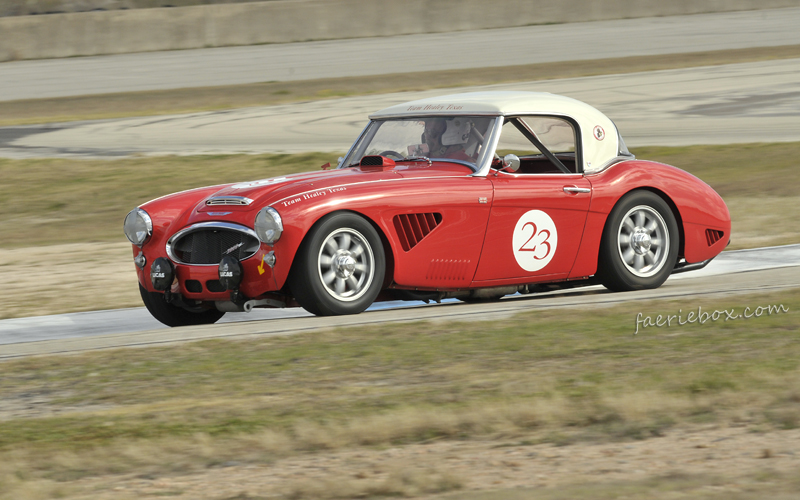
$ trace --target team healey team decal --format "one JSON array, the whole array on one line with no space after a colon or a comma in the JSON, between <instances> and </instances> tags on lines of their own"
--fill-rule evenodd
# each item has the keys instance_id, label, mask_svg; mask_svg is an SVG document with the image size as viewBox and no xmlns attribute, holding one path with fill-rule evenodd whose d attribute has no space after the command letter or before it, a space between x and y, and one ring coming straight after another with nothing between
<instances>
[{"instance_id":1,"label":"team healey team decal","mask_svg":"<svg viewBox=\"0 0 800 500\"><path fill-rule=\"evenodd\" d=\"M520 267L529 272L537 271L544 268L551 260L556 251L557 243L557 229L551 217L543 211L537 210L532 210L525 213L516 224L513 235L513 249L516 260Z\"/></svg>"}]
</instances>

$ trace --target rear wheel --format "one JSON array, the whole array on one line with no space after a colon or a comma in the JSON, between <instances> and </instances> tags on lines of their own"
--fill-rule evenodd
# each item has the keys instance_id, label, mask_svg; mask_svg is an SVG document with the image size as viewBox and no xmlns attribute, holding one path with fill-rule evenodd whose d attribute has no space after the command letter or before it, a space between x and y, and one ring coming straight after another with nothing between
<instances>
[{"instance_id":1,"label":"rear wheel","mask_svg":"<svg viewBox=\"0 0 800 500\"><path fill-rule=\"evenodd\" d=\"M661 197L649 191L635 191L626 195L619 201L610 214L603 233L598 264L598 276L604 286L614 291L625 291L657 288L669 277L677 260L679 245L679 233L677 223L671 209Z\"/></svg>"},{"instance_id":2,"label":"rear wheel","mask_svg":"<svg viewBox=\"0 0 800 500\"><path fill-rule=\"evenodd\" d=\"M225 313L214 309L209 309L196 312L190 311L166 302L164 293L150 292L139 284L140 293L143 301L146 307L153 317L164 324L171 327L200 325L216 323Z\"/></svg>"},{"instance_id":3,"label":"rear wheel","mask_svg":"<svg viewBox=\"0 0 800 500\"><path fill-rule=\"evenodd\" d=\"M374 301L381 289L385 272L385 255L379 235L369 222L355 214L343 212L329 215L320 220L311 230L298 250L289 279L289 285L293 295L303 308L316 315L332 315L355 314L362 312Z\"/></svg>"}]
</instances>

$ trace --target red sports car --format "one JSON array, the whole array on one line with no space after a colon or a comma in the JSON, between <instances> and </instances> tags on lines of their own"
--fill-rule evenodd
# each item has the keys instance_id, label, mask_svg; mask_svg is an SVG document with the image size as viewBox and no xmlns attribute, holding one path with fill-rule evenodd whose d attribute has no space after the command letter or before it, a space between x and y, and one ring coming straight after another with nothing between
<instances>
[{"instance_id":1,"label":"red sports car","mask_svg":"<svg viewBox=\"0 0 800 500\"><path fill-rule=\"evenodd\" d=\"M336 169L191 190L155 199L129 212L123 231L131 242L143 300L153 317L170 326L214 323L226 312L249 311L254 307L300 306L317 315L359 314L376 300L438 300L453 297L468 301L494 300L509 294L562 286L601 283L611 290L634 290L659 287L671 273L700 268L723 250L730 240L730 214L718 193L694 176L671 166L633 158L612 121L593 107L573 99L545 93L483 92L443 96L394 106L376 113Z\"/></svg>"}]
</instances>

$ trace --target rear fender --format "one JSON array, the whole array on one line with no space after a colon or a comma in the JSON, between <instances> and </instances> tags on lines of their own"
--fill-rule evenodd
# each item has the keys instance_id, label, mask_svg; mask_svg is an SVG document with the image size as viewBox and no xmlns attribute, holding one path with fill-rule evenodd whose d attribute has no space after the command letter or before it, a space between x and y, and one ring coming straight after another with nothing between
<instances>
[{"instance_id":1,"label":"rear fender","mask_svg":"<svg viewBox=\"0 0 800 500\"><path fill-rule=\"evenodd\" d=\"M730 238L731 221L728 209L721 197L708 185L693 175L672 166L648 161L632 160L619 163L599 173L587 176L592 185L593 193L585 232L575 265L569 278L590 276L596 273L601 238L609 213L624 195L637 189L647 189L659 195L669 204L678 223L681 241L680 252L688 263L700 262L714 257L724 249ZM721 232L723 236L715 242L707 238L708 230Z\"/></svg>"}]
</instances>

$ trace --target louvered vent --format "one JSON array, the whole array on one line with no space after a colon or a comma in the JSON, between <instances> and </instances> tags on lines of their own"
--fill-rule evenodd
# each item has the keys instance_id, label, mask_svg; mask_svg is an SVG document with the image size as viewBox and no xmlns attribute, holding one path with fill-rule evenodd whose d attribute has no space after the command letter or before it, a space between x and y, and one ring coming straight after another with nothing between
<instances>
[{"instance_id":1,"label":"louvered vent","mask_svg":"<svg viewBox=\"0 0 800 500\"><path fill-rule=\"evenodd\" d=\"M438 213L421 213L417 214L402 214L394 216L394 224L399 238L404 251L408 251L415 246L441 223L442 219L442 215Z\"/></svg>"},{"instance_id":2,"label":"louvered vent","mask_svg":"<svg viewBox=\"0 0 800 500\"><path fill-rule=\"evenodd\" d=\"M711 246L716 243L723 238L725 232L717 230L706 229L706 236L708 245Z\"/></svg>"},{"instance_id":3,"label":"louvered vent","mask_svg":"<svg viewBox=\"0 0 800 500\"><path fill-rule=\"evenodd\" d=\"M206 202L206 206L222 206L229 205L246 206L251 204L254 201L246 197L236 196L218 196L210 198Z\"/></svg>"},{"instance_id":4,"label":"louvered vent","mask_svg":"<svg viewBox=\"0 0 800 500\"><path fill-rule=\"evenodd\" d=\"M470 260L442 259L433 259L430 264L425 279L437 281L463 281L468 279L467 273L470 267Z\"/></svg>"}]
</instances>

